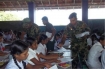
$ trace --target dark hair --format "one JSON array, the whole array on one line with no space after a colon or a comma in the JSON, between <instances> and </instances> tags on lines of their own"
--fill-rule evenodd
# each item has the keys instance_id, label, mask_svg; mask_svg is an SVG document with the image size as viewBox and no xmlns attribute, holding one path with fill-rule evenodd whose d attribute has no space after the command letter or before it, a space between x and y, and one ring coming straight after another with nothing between
<instances>
[{"instance_id":1,"label":"dark hair","mask_svg":"<svg viewBox=\"0 0 105 69\"><path fill-rule=\"evenodd\" d=\"M54 36L59 36L60 38L61 34L60 32L58 33Z\"/></svg>"},{"instance_id":2,"label":"dark hair","mask_svg":"<svg viewBox=\"0 0 105 69\"><path fill-rule=\"evenodd\" d=\"M42 16L42 20L48 21L48 19L45 15L43 18Z\"/></svg>"},{"instance_id":3,"label":"dark hair","mask_svg":"<svg viewBox=\"0 0 105 69\"><path fill-rule=\"evenodd\" d=\"M17 34L17 38L20 38L20 35L23 34L19 31Z\"/></svg>"},{"instance_id":4,"label":"dark hair","mask_svg":"<svg viewBox=\"0 0 105 69\"><path fill-rule=\"evenodd\" d=\"M17 54L18 55L22 53L26 50L27 50L29 45L25 42L20 40L16 40L18 41L14 41L11 45L11 54L13 57L15 63L18 67L20 69L22 68L18 65L18 64L14 55ZM25 69L25 64L24 67Z\"/></svg>"},{"instance_id":5,"label":"dark hair","mask_svg":"<svg viewBox=\"0 0 105 69\"><path fill-rule=\"evenodd\" d=\"M3 35L0 31L0 37L3 36Z\"/></svg>"},{"instance_id":6,"label":"dark hair","mask_svg":"<svg viewBox=\"0 0 105 69\"><path fill-rule=\"evenodd\" d=\"M41 41L42 43L42 40L44 40L48 38L45 34L41 34L39 38L38 45Z\"/></svg>"},{"instance_id":7,"label":"dark hair","mask_svg":"<svg viewBox=\"0 0 105 69\"><path fill-rule=\"evenodd\" d=\"M36 39L32 37L28 37L26 40L26 42L30 45L34 44L33 43Z\"/></svg>"},{"instance_id":8,"label":"dark hair","mask_svg":"<svg viewBox=\"0 0 105 69\"><path fill-rule=\"evenodd\" d=\"M77 18L77 14L74 12L69 15L69 19L73 18Z\"/></svg>"},{"instance_id":9,"label":"dark hair","mask_svg":"<svg viewBox=\"0 0 105 69\"><path fill-rule=\"evenodd\" d=\"M98 40L105 40L105 35L101 35L100 39Z\"/></svg>"}]
</instances>

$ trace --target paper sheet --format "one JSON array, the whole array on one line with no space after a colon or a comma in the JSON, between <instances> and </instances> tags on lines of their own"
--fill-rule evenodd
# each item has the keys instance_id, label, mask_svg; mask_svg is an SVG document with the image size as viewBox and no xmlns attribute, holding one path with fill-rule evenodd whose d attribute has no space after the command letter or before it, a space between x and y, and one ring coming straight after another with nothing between
<instances>
[{"instance_id":1,"label":"paper sheet","mask_svg":"<svg viewBox=\"0 0 105 69\"><path fill-rule=\"evenodd\" d=\"M57 65L55 65L50 68L48 69L58 69Z\"/></svg>"},{"instance_id":2,"label":"paper sheet","mask_svg":"<svg viewBox=\"0 0 105 69\"><path fill-rule=\"evenodd\" d=\"M57 51L61 53L67 51L64 47L62 47L58 50Z\"/></svg>"},{"instance_id":3,"label":"paper sheet","mask_svg":"<svg viewBox=\"0 0 105 69\"><path fill-rule=\"evenodd\" d=\"M87 31L79 34L74 35L77 37L75 38L80 38L86 35L89 35L89 32Z\"/></svg>"},{"instance_id":4,"label":"paper sheet","mask_svg":"<svg viewBox=\"0 0 105 69\"><path fill-rule=\"evenodd\" d=\"M51 37L52 33L46 32L46 35L49 39ZM53 41L54 39L54 35L51 40L49 41Z\"/></svg>"}]
</instances>

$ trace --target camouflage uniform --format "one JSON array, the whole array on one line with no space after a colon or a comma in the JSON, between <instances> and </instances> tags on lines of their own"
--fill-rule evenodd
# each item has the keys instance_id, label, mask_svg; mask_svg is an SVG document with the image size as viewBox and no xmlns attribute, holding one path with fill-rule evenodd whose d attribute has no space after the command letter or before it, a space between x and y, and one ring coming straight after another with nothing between
<instances>
[{"instance_id":1,"label":"camouflage uniform","mask_svg":"<svg viewBox=\"0 0 105 69\"><path fill-rule=\"evenodd\" d=\"M85 37L82 37L82 38L76 38L75 34L79 34L86 31L90 31L89 27L87 27L87 25L83 22L82 21L77 21L77 23L75 27L72 24L68 24L65 30L64 30L64 34L71 38L71 50L72 50L72 58L73 58L73 68L77 68L78 62L81 62L81 64L84 64L85 61L84 60L86 60L87 57L87 54L88 54L88 48L87 49L86 38ZM81 66L81 65L80 65ZM81 67L82 68L82 67Z\"/></svg>"},{"instance_id":2,"label":"camouflage uniform","mask_svg":"<svg viewBox=\"0 0 105 69\"><path fill-rule=\"evenodd\" d=\"M33 23L32 27L31 27L26 30L28 37L32 37L37 38L39 34L39 29L38 25L34 24Z\"/></svg>"}]
</instances>

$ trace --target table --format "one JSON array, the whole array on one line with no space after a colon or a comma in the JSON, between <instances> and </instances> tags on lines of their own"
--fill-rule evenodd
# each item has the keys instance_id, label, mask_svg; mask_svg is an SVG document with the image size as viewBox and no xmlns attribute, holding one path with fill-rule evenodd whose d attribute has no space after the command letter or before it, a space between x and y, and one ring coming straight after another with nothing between
<instances>
[{"instance_id":1,"label":"table","mask_svg":"<svg viewBox=\"0 0 105 69\"><path fill-rule=\"evenodd\" d=\"M60 55L62 52L63 54L64 60L63 58L62 62L67 62L68 61L70 65L70 67L66 68L62 68L59 66L58 65L58 69L72 69L72 63L71 54L71 50L70 49L66 49L65 51L60 52L56 51L50 52L48 53L58 53ZM71 59L70 60L70 61L67 60Z\"/></svg>"}]
</instances>

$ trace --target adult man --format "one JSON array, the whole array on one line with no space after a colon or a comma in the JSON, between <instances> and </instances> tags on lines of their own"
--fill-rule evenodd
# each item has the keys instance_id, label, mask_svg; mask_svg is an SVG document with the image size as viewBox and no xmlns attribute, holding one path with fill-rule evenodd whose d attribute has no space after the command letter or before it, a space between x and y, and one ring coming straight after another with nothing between
<instances>
[{"instance_id":1,"label":"adult man","mask_svg":"<svg viewBox=\"0 0 105 69\"><path fill-rule=\"evenodd\" d=\"M77 21L77 18L76 13L72 13L71 15L70 13L69 20L70 18L70 23L67 25L65 31L64 29L64 33L61 41L59 45L60 46L62 46L64 43L67 37L70 37L71 39L71 48L72 52L73 64L73 68L77 68L78 64L81 64L79 65L81 69L84 63L85 65L85 60L87 56L88 52L88 49L86 43L86 38L87 40L86 36L82 37L79 37L79 38L75 35L80 34L82 33L90 30L88 26L87 28L87 26L84 22L80 21Z\"/></svg>"},{"instance_id":2,"label":"adult man","mask_svg":"<svg viewBox=\"0 0 105 69\"><path fill-rule=\"evenodd\" d=\"M24 20L23 18L23 27L26 31L28 37L31 37L38 38L39 34L39 29L38 24L37 26L34 22L33 24L29 18L25 18Z\"/></svg>"},{"instance_id":3,"label":"adult man","mask_svg":"<svg viewBox=\"0 0 105 69\"><path fill-rule=\"evenodd\" d=\"M56 31L52 24L50 23L49 22L47 17L45 15L42 19L43 24L46 25L46 35L47 35L49 39L48 38L49 41L46 46L47 46L47 51L53 51L54 49L54 36Z\"/></svg>"}]
</instances>

